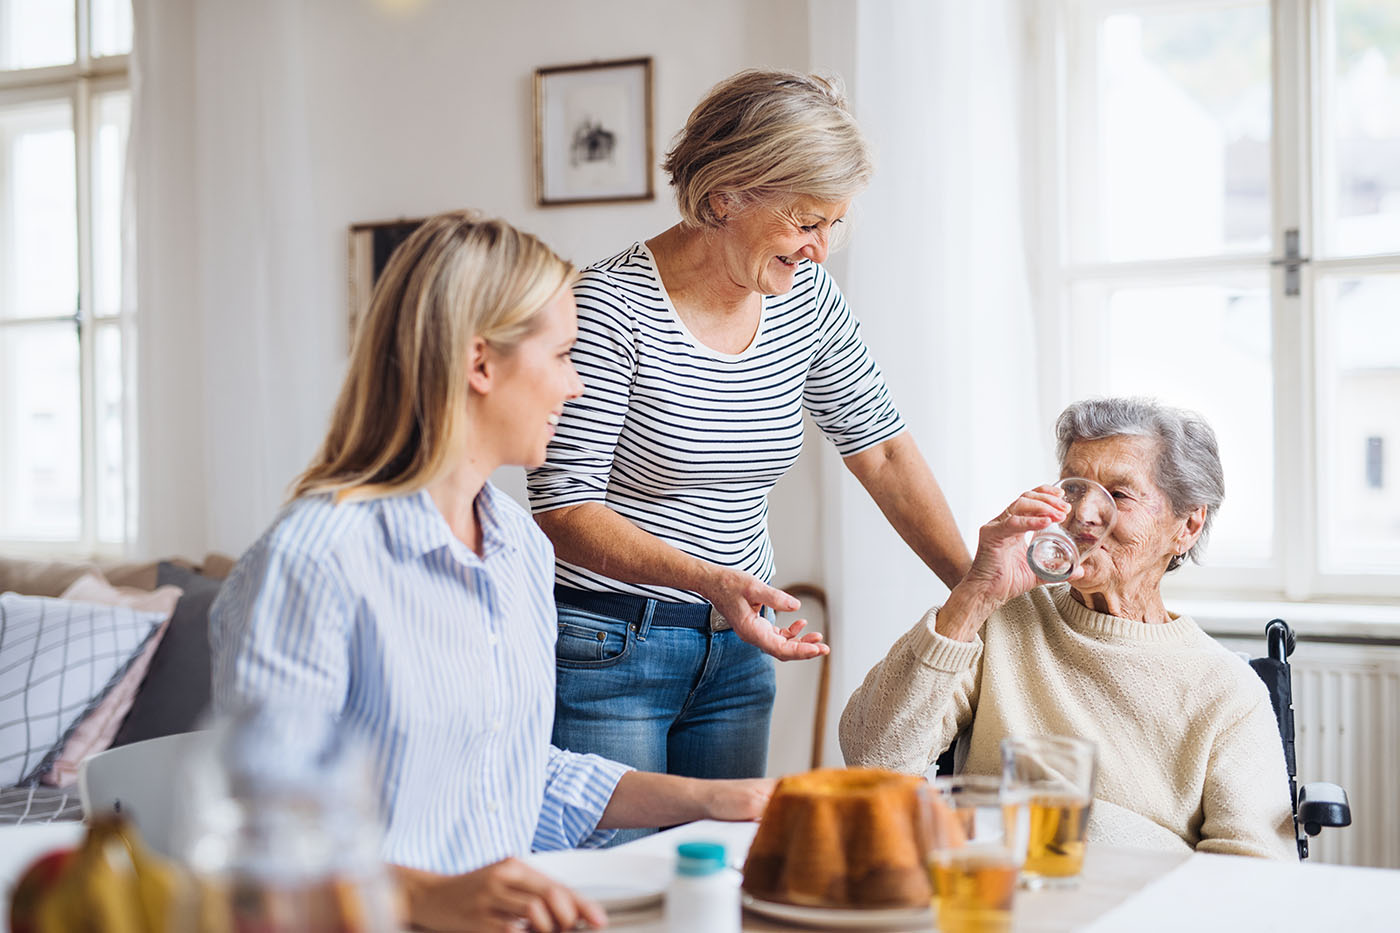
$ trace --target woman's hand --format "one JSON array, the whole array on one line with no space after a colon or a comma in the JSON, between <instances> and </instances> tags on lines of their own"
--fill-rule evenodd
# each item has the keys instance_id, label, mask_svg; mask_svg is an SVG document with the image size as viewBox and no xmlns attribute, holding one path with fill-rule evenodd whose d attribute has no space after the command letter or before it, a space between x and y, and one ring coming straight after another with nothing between
<instances>
[{"instance_id":1,"label":"woman's hand","mask_svg":"<svg viewBox=\"0 0 1400 933\"><path fill-rule=\"evenodd\" d=\"M607 926L607 915L599 905L575 893L517 859L509 858L465 874L448 876L396 866L395 872L408 900L409 921L414 929L441 931L488 931L492 933L520 933L522 927L534 931L561 931L575 929L580 921L595 929Z\"/></svg>"},{"instance_id":2,"label":"woman's hand","mask_svg":"<svg viewBox=\"0 0 1400 933\"><path fill-rule=\"evenodd\" d=\"M762 814L776 786L776 779L756 779L712 780L705 782L710 798L705 802L706 818L725 821L740 821L757 820Z\"/></svg>"},{"instance_id":3,"label":"woman's hand","mask_svg":"<svg viewBox=\"0 0 1400 933\"><path fill-rule=\"evenodd\" d=\"M938 614L935 625L937 631L952 639L971 641L990 614L1007 601L1028 591L1041 583L1026 561L1026 533L1038 531L1068 516L1070 510L1058 487L1042 485L1024 493L999 515L980 528L978 548L970 569ZM1076 568L1071 580L1083 575L1082 568Z\"/></svg>"},{"instance_id":4,"label":"woman's hand","mask_svg":"<svg viewBox=\"0 0 1400 933\"><path fill-rule=\"evenodd\" d=\"M765 584L749 574L729 568L714 566L708 585L700 592L730 624L740 638L780 660L805 660L829 653L829 646L823 643L821 633L801 634L807 623L799 619L786 628L776 628L761 614L763 607L770 607L776 611L791 612L800 608L800 601L783 591Z\"/></svg>"}]
</instances>

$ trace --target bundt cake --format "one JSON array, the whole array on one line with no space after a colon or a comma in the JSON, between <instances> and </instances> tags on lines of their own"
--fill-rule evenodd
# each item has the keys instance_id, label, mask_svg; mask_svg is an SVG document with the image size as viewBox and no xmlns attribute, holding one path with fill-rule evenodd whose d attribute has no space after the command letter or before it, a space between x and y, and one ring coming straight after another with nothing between
<instances>
[{"instance_id":1,"label":"bundt cake","mask_svg":"<svg viewBox=\"0 0 1400 933\"><path fill-rule=\"evenodd\" d=\"M744 865L743 889L755 899L804 906L859 908L921 907L930 905L931 890L919 825L923 778L875 769L825 769L781 778L765 810Z\"/></svg>"}]
</instances>

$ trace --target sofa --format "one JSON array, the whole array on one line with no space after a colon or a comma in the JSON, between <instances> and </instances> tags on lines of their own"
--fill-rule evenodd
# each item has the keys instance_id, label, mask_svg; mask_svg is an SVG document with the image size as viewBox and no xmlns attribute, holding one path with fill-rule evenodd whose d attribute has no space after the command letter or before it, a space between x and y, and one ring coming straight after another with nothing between
<instances>
[{"instance_id":1,"label":"sofa","mask_svg":"<svg viewBox=\"0 0 1400 933\"><path fill-rule=\"evenodd\" d=\"M233 561L213 553L198 564L180 559L130 565L0 558L0 825L82 819L76 784L77 761L107 748L196 729L209 704L210 688L208 612Z\"/></svg>"}]
</instances>

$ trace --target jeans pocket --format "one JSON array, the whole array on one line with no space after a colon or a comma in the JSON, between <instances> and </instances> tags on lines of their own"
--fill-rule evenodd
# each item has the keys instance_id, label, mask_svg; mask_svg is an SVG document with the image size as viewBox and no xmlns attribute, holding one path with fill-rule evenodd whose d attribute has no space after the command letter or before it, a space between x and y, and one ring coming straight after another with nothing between
<instances>
[{"instance_id":1,"label":"jeans pocket","mask_svg":"<svg viewBox=\"0 0 1400 933\"><path fill-rule=\"evenodd\" d=\"M556 645L556 658L560 667L597 668L610 666L621 662L630 652L633 641L629 623L600 614L561 605L558 609L558 635Z\"/></svg>"}]
</instances>

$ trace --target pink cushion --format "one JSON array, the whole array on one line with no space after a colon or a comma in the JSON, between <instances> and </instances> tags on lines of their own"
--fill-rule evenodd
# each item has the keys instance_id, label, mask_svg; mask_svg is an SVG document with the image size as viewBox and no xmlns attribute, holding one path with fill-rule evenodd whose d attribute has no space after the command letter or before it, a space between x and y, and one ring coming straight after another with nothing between
<instances>
[{"instance_id":1,"label":"pink cushion","mask_svg":"<svg viewBox=\"0 0 1400 933\"><path fill-rule=\"evenodd\" d=\"M150 591L129 587L114 587L97 572L82 575L62 593L62 599L108 606L122 606L136 610L162 612L166 618L138 655L133 660L121 679L93 710L76 725L66 740L59 756L41 779L44 784L67 787L76 784L79 762L108 748L129 711L154 654L167 629L182 591L179 587L166 585Z\"/></svg>"}]
</instances>

